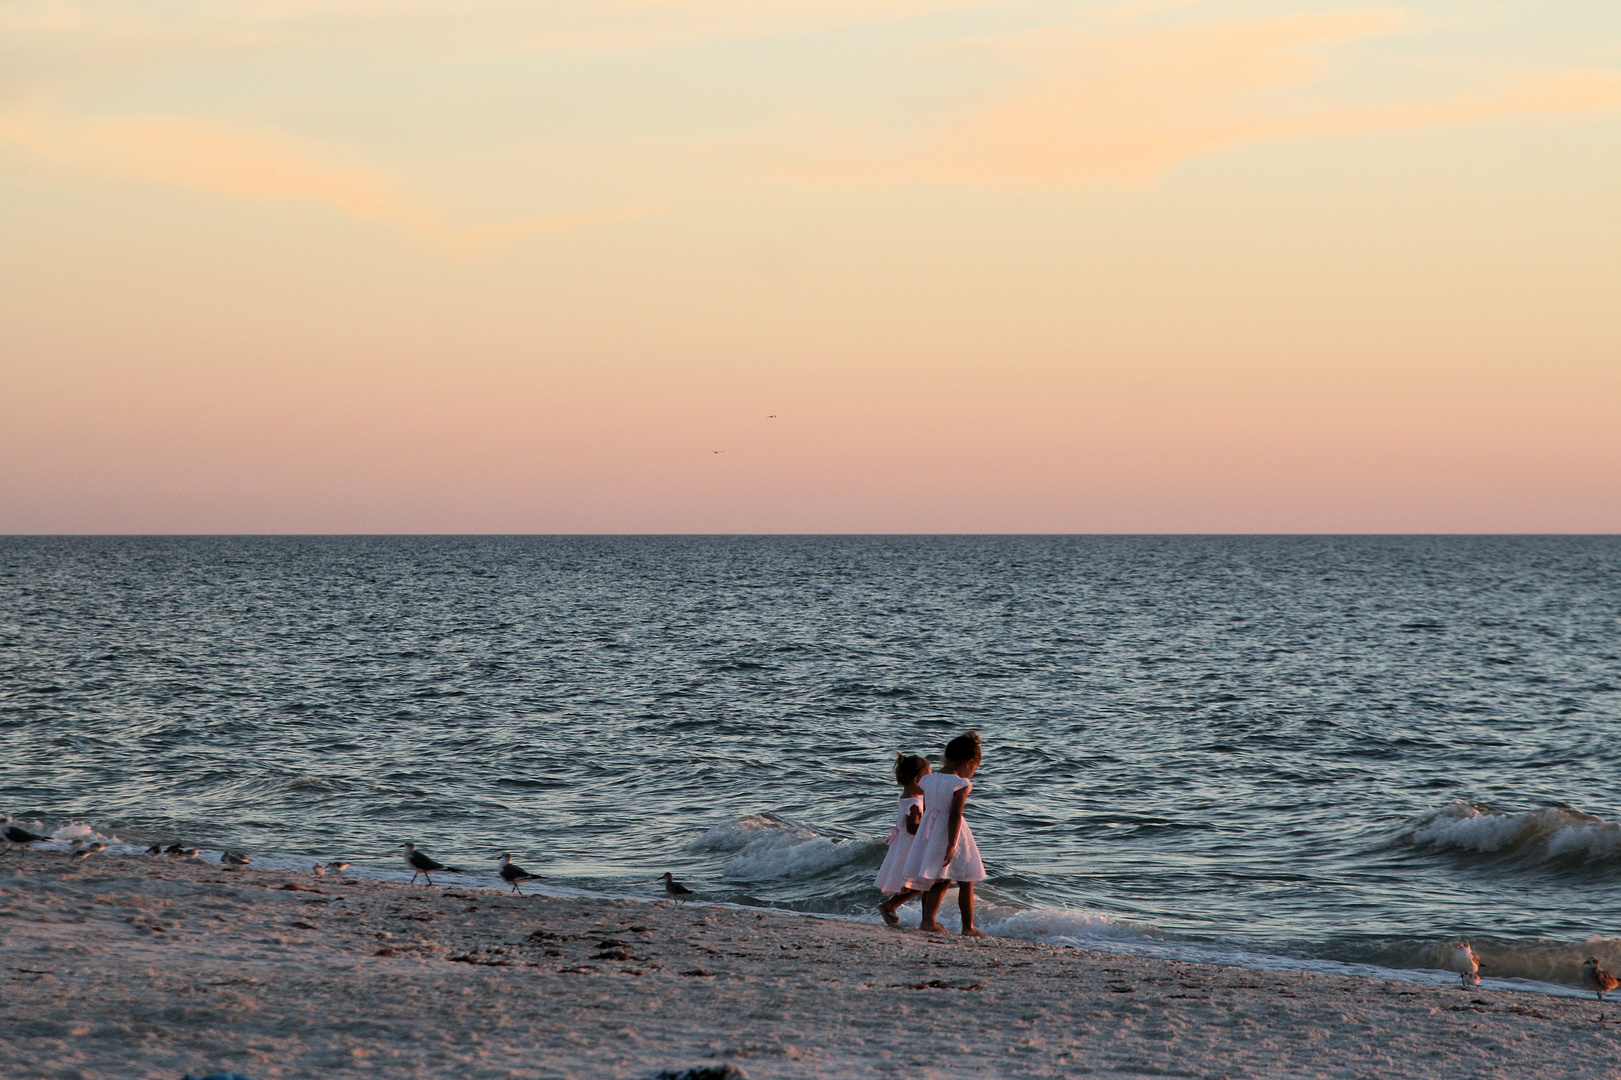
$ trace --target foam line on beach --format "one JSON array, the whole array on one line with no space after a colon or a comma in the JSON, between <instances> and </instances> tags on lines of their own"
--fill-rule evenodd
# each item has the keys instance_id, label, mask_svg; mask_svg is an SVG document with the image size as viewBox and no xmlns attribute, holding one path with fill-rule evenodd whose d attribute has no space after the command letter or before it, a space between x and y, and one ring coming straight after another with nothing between
<instances>
[{"instance_id":1,"label":"foam line on beach","mask_svg":"<svg viewBox=\"0 0 1621 1080\"><path fill-rule=\"evenodd\" d=\"M1442 967L1399 967L1266 952L1236 942L1194 939L1166 933L1151 925L1113 918L1105 913L1070 909L1012 907L981 900L979 926L993 937L1127 956L1281 972L1297 971L1439 986L1452 985L1458 976ZM841 864L858 855L862 841L833 842L809 830L760 814L716 827L695 842L694 849L738 853L758 866L780 871ZM1560 952L1553 962L1496 964L1500 969L1544 972L1560 965L1576 970L1583 956L1594 951L1610 962L1617 954L1618 942L1610 938L1581 943L1507 945L1527 951ZM652 884L646 893L535 881L524 883L525 894L563 899L598 899L653 904L668 901ZM70 822L51 831L51 839L36 846L42 850L68 850L73 840L108 843L108 854L142 855L148 844L128 841L84 823ZM786 916L873 925L882 922L876 914L809 912L771 906L697 899L688 906L737 911L770 910ZM1484 974L1482 987L1578 998L1585 993L1579 986L1531 977L1493 976ZM439 887L507 892L511 889L494 870L441 876ZM263 870L309 873L316 859L257 853L246 871ZM354 862L341 876L409 885L410 870ZM957 926L953 889L942 904L941 921L952 930ZM919 916L916 903L901 908L902 929L916 929ZM222 851L204 848L197 861L219 864Z\"/></svg>"}]
</instances>

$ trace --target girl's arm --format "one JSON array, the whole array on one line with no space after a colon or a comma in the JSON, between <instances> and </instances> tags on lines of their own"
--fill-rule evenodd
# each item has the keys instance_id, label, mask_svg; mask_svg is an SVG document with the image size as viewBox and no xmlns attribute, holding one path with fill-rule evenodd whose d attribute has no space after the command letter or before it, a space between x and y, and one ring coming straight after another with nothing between
<instances>
[{"instance_id":1,"label":"girl's arm","mask_svg":"<svg viewBox=\"0 0 1621 1080\"><path fill-rule=\"evenodd\" d=\"M920 807L915 805L909 810L906 824L906 829L909 834L916 834L922 815L922 811Z\"/></svg>"},{"instance_id":2,"label":"girl's arm","mask_svg":"<svg viewBox=\"0 0 1621 1080\"><path fill-rule=\"evenodd\" d=\"M954 793L948 816L948 826L946 852L943 866L949 864L954 854L960 834L964 807L970 788L963 787Z\"/></svg>"}]
</instances>

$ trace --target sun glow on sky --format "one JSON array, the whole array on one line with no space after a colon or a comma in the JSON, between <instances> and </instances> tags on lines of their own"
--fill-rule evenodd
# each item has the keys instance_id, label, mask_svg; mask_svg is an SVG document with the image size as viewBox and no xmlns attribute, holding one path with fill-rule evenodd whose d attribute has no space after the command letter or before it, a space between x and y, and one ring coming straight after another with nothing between
<instances>
[{"instance_id":1,"label":"sun glow on sky","mask_svg":"<svg viewBox=\"0 0 1621 1080\"><path fill-rule=\"evenodd\" d=\"M614 0L214 0L11 0L0 12L0 532L1621 532L1621 6L1610 0L1372 3L1307 0Z\"/></svg>"}]
</instances>

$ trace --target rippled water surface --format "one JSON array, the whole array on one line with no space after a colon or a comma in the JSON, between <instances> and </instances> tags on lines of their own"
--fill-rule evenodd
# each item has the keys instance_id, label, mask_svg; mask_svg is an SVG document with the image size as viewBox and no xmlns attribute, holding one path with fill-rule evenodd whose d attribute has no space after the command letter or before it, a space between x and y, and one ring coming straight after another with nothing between
<instances>
[{"instance_id":1,"label":"rippled water surface","mask_svg":"<svg viewBox=\"0 0 1621 1080\"><path fill-rule=\"evenodd\" d=\"M839 913L868 913L896 791L886 772L895 749L935 752L959 729L978 728L987 746L968 814L992 874L982 893L988 926L998 932L1246 960L1436 967L1451 935L1471 935L1494 976L1570 981L1588 953L1621 963L1621 541L1615 538L787 537L744 538L0 538L0 809L66 835L83 826L133 842L158 839L392 869L395 844L415 839L439 859L487 874L503 850L553 884L652 895L667 868L709 898Z\"/></svg>"}]
</instances>

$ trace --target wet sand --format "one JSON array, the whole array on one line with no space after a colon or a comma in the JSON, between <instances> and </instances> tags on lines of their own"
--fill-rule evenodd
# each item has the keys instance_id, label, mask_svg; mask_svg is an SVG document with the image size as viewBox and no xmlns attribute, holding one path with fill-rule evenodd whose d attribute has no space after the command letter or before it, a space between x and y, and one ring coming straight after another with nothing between
<instances>
[{"instance_id":1,"label":"wet sand","mask_svg":"<svg viewBox=\"0 0 1621 1080\"><path fill-rule=\"evenodd\" d=\"M56 851L0 859L0 1076L123 1080L233 1070L256 1080L350 1076L401 1078L643 1078L660 1071L728 1061L751 1078L846 1077L1504 1077L1615 1077L1621 1056L1621 1003L1156 961L1000 939L975 941L833 920L692 904L530 896L434 887L104 854L79 865Z\"/></svg>"}]
</instances>

